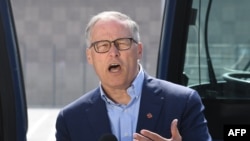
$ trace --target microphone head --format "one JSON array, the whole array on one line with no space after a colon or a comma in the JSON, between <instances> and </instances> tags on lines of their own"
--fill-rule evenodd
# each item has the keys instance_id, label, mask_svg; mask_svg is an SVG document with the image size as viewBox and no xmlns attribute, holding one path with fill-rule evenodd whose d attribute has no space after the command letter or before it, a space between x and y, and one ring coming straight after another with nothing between
<instances>
[{"instance_id":1,"label":"microphone head","mask_svg":"<svg viewBox=\"0 0 250 141\"><path fill-rule=\"evenodd\" d=\"M118 141L116 137L117 136L112 135L114 134L107 133L107 134L102 135L100 139L98 140L101 141Z\"/></svg>"}]
</instances>

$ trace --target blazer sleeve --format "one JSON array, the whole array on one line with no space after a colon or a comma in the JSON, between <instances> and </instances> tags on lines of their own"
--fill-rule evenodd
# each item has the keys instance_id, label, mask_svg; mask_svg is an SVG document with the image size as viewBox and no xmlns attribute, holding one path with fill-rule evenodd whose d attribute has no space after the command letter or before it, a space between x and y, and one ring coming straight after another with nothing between
<instances>
[{"instance_id":1,"label":"blazer sleeve","mask_svg":"<svg viewBox=\"0 0 250 141\"><path fill-rule=\"evenodd\" d=\"M204 107L203 105L200 97L196 91L192 91L190 95L188 96L182 118L179 124L180 124L180 127L179 128L183 141L210 141L212 140L208 130L207 123L203 111L204 113Z\"/></svg>"},{"instance_id":2,"label":"blazer sleeve","mask_svg":"<svg viewBox=\"0 0 250 141\"><path fill-rule=\"evenodd\" d=\"M68 127L64 124L66 124L64 121L63 116L63 112L61 111L58 115L56 122L56 141L71 141L68 130L66 127Z\"/></svg>"}]
</instances>

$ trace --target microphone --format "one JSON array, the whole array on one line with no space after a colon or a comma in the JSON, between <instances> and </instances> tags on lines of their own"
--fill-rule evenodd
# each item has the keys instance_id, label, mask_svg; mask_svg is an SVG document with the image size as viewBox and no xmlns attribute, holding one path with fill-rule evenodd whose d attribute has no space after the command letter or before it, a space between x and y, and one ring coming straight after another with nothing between
<instances>
[{"instance_id":1,"label":"microphone","mask_svg":"<svg viewBox=\"0 0 250 141\"><path fill-rule=\"evenodd\" d=\"M116 137L117 136L112 135L114 134L107 133L107 134L102 135L99 140L100 141L118 141Z\"/></svg>"}]
</instances>

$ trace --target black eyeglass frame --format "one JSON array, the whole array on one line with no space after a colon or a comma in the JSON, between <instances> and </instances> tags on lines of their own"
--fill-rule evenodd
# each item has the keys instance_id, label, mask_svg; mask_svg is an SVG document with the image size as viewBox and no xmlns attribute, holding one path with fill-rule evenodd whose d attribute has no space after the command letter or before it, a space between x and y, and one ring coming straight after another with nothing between
<instances>
[{"instance_id":1,"label":"black eyeglass frame","mask_svg":"<svg viewBox=\"0 0 250 141\"><path fill-rule=\"evenodd\" d=\"M134 39L130 37L131 38L119 38L112 41L106 40L94 41L96 42L91 43L91 44L89 48L94 47L94 50L98 53L105 53L109 51L112 46L112 43L114 43L114 46L120 51L122 51L130 49L132 45L132 41L133 42L137 44L139 43ZM124 49L120 49L118 44L115 42L123 39L129 39L130 41L130 46L128 48ZM104 41L109 43L109 49L106 51L102 52L98 51L96 46L99 42L103 42Z\"/></svg>"}]
</instances>

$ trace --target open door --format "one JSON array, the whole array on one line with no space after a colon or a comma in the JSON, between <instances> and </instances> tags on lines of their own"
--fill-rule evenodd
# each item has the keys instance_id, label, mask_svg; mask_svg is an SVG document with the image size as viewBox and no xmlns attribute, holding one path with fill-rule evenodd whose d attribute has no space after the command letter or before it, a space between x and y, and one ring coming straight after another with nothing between
<instances>
[{"instance_id":1,"label":"open door","mask_svg":"<svg viewBox=\"0 0 250 141\"><path fill-rule=\"evenodd\" d=\"M8 0L0 0L0 136L0 141L26 141L27 121L27 114L25 93L24 86L21 63L18 47L15 29L10 1Z\"/></svg>"},{"instance_id":2,"label":"open door","mask_svg":"<svg viewBox=\"0 0 250 141\"><path fill-rule=\"evenodd\" d=\"M250 4L249 0L242 0L240 4L235 1L219 0L221 1L203 0L166 0L162 30L161 42L158 61L157 77L166 80L179 84L190 87L198 91L205 106L205 116L208 122L208 128L214 140L223 140L223 127L226 125L250 125L250 49L250 44L249 40L250 34L249 26L250 22L250 17L246 15L250 10L245 6Z\"/></svg>"}]
</instances>

